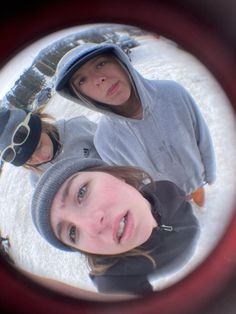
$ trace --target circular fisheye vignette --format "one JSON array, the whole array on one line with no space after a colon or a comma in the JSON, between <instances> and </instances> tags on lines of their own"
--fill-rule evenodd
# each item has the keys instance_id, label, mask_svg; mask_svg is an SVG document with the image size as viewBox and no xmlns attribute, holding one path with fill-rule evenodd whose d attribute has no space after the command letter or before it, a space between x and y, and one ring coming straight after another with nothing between
<instances>
[{"instance_id":1,"label":"circular fisheye vignette","mask_svg":"<svg viewBox=\"0 0 236 314\"><path fill-rule=\"evenodd\" d=\"M214 253L215 253L214 257L218 257L217 263L218 261L218 266L220 266L220 263L224 264L224 260L223 262L222 259L221 253L223 253L229 256L230 256L234 247L233 243L228 239L229 235L234 235L232 230L232 226L235 225L235 219L232 219L232 221L230 227L226 233L218 247ZM204 273L203 270L201 274L201 266L198 270L200 271L200 273L198 273L200 279L201 276L200 275ZM211 261L209 258L209 261L205 261L205 265L208 263L209 266ZM193 281L194 283L193 273L190 277L191 278L191 276ZM204 275L205 276L207 277L207 273L208 275L207 271ZM218 251L219 257L217 254ZM140 23L144 23L143 21ZM152 299L151 297L149 300ZM184 280L183 283L184 285ZM203 36L204 38L204 35ZM231 238L232 240L232 237ZM187 285L186 286L187 288Z\"/></svg>"}]
</instances>

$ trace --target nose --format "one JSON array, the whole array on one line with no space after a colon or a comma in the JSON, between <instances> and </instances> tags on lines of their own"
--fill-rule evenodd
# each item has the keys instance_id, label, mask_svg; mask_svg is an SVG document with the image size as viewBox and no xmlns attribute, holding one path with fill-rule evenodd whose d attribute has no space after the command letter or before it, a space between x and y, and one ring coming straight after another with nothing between
<instances>
[{"instance_id":1,"label":"nose","mask_svg":"<svg viewBox=\"0 0 236 314\"><path fill-rule=\"evenodd\" d=\"M99 87L100 86L106 81L106 77L104 76L96 76L94 79L95 86Z\"/></svg>"},{"instance_id":2,"label":"nose","mask_svg":"<svg viewBox=\"0 0 236 314\"><path fill-rule=\"evenodd\" d=\"M41 163L39 162L43 161L44 157L44 155L42 151L38 152L35 152L32 156L33 161L36 163Z\"/></svg>"},{"instance_id":3,"label":"nose","mask_svg":"<svg viewBox=\"0 0 236 314\"><path fill-rule=\"evenodd\" d=\"M42 153L41 154L37 154L35 158L36 158L36 161L40 162L43 158L44 157Z\"/></svg>"},{"instance_id":4,"label":"nose","mask_svg":"<svg viewBox=\"0 0 236 314\"><path fill-rule=\"evenodd\" d=\"M97 210L97 211L91 214L85 218L83 222L85 230L91 235L95 236L99 235L103 233L107 226L107 223L104 214L104 212L100 210Z\"/></svg>"}]
</instances>

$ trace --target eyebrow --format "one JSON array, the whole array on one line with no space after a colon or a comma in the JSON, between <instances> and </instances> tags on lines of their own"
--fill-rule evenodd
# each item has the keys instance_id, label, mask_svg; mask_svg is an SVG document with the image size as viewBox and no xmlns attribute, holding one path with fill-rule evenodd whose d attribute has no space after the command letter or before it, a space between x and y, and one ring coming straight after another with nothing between
<instances>
[{"instance_id":1,"label":"eyebrow","mask_svg":"<svg viewBox=\"0 0 236 314\"><path fill-rule=\"evenodd\" d=\"M85 63L90 62L91 66L92 65L95 63L97 63L95 62L101 58L106 57L108 56L106 54L103 54L99 55L91 59L84 63L87 64ZM73 85L73 81L76 80L82 76L83 76L80 72L80 68L75 72L75 76L74 80L72 75L71 82Z\"/></svg>"},{"instance_id":2,"label":"eyebrow","mask_svg":"<svg viewBox=\"0 0 236 314\"><path fill-rule=\"evenodd\" d=\"M102 54L100 55L99 55L87 61L85 64L89 62L90 64L91 65L92 65L98 61L100 59L105 57L107 56ZM78 77L80 74L79 70L80 70L79 68L77 73L79 73Z\"/></svg>"},{"instance_id":3,"label":"eyebrow","mask_svg":"<svg viewBox=\"0 0 236 314\"><path fill-rule=\"evenodd\" d=\"M94 64L101 56L100 54L99 56L97 56L89 60L90 64Z\"/></svg>"},{"instance_id":4,"label":"eyebrow","mask_svg":"<svg viewBox=\"0 0 236 314\"><path fill-rule=\"evenodd\" d=\"M65 201L69 194L71 186L72 185L75 178L77 178L78 175L79 177L79 173L78 173L74 175L68 180L68 181L65 188L64 189L62 193L62 196L61 200L64 204L65 202Z\"/></svg>"},{"instance_id":5,"label":"eyebrow","mask_svg":"<svg viewBox=\"0 0 236 314\"><path fill-rule=\"evenodd\" d=\"M94 58L90 60L91 64L93 64L98 60L101 58L107 57L107 55L103 54L101 54L99 55Z\"/></svg>"}]
</instances>

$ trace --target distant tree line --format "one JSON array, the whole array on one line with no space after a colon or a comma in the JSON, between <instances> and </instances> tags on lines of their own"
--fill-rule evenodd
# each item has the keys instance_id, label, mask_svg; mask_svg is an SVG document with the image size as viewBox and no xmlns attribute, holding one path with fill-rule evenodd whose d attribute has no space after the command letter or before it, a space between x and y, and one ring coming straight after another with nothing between
<instances>
[{"instance_id":1,"label":"distant tree line","mask_svg":"<svg viewBox=\"0 0 236 314\"><path fill-rule=\"evenodd\" d=\"M32 66L25 70L23 73L15 83L13 87L6 95L4 101L4 105L7 106L7 105L11 107L11 106L21 108L29 108L35 98L35 95L42 89L46 82L46 80L44 75L38 71L36 71L34 65L32 65Z\"/></svg>"},{"instance_id":2,"label":"distant tree line","mask_svg":"<svg viewBox=\"0 0 236 314\"><path fill-rule=\"evenodd\" d=\"M40 51L33 61L30 67L24 71L9 92L5 95L2 105L9 107L13 106L14 107L32 109L33 103L38 93L49 84L52 80L56 70L57 64L65 53L77 46L87 42L97 43L108 42L112 42L118 44L128 55L130 50L140 44L135 40L135 36L143 35L145 32L138 28L131 26L112 24L114 25L106 25L96 26L96 28L90 27L86 29L64 37L59 39Z\"/></svg>"}]
</instances>

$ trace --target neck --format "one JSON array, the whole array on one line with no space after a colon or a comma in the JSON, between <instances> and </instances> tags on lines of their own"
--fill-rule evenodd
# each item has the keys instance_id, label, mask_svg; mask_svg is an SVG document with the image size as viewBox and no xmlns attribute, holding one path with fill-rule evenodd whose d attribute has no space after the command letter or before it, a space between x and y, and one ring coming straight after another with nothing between
<instances>
[{"instance_id":1,"label":"neck","mask_svg":"<svg viewBox=\"0 0 236 314\"><path fill-rule=\"evenodd\" d=\"M136 119L141 119L143 115L143 109L140 100L134 92L132 91L131 95L127 102L121 105L114 108L113 111L116 113L125 117Z\"/></svg>"}]
</instances>

